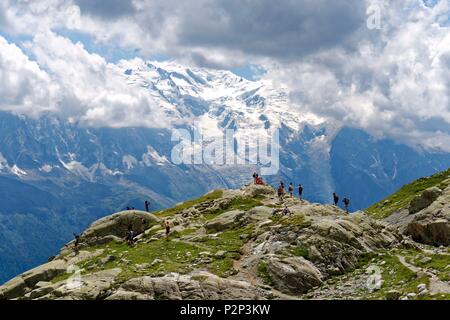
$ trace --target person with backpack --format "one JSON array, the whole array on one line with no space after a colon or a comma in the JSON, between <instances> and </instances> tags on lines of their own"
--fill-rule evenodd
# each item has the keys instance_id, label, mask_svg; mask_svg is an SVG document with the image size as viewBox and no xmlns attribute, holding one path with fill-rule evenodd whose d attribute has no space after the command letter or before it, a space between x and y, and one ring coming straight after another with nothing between
<instances>
[{"instance_id":1,"label":"person with backpack","mask_svg":"<svg viewBox=\"0 0 450 320\"><path fill-rule=\"evenodd\" d=\"M278 193L279 201L282 202L284 197L285 192L284 185L285 184L280 183L279 187L278 188Z\"/></svg>"},{"instance_id":2,"label":"person with backpack","mask_svg":"<svg viewBox=\"0 0 450 320\"><path fill-rule=\"evenodd\" d=\"M255 171L253 174L253 179L255 184L257 184L257 180L259 176Z\"/></svg>"},{"instance_id":3,"label":"person with backpack","mask_svg":"<svg viewBox=\"0 0 450 320\"><path fill-rule=\"evenodd\" d=\"M347 197L343 199L344 206L347 214L349 214L349 211L350 199L348 199Z\"/></svg>"},{"instance_id":4,"label":"person with backpack","mask_svg":"<svg viewBox=\"0 0 450 320\"><path fill-rule=\"evenodd\" d=\"M169 240L170 231L171 227L170 221L168 220L166 220L164 224L165 228L166 241L167 240Z\"/></svg>"},{"instance_id":5,"label":"person with backpack","mask_svg":"<svg viewBox=\"0 0 450 320\"><path fill-rule=\"evenodd\" d=\"M294 186L292 182L291 182L289 186L289 193L291 198L294 198Z\"/></svg>"},{"instance_id":6,"label":"person with backpack","mask_svg":"<svg viewBox=\"0 0 450 320\"><path fill-rule=\"evenodd\" d=\"M80 237L81 236L75 233L73 233L75 239L74 246L74 251L77 252L79 251Z\"/></svg>"},{"instance_id":7,"label":"person with backpack","mask_svg":"<svg viewBox=\"0 0 450 320\"><path fill-rule=\"evenodd\" d=\"M150 202L146 200L145 203L145 208L146 212L151 212L149 210Z\"/></svg>"},{"instance_id":8,"label":"person with backpack","mask_svg":"<svg viewBox=\"0 0 450 320\"><path fill-rule=\"evenodd\" d=\"M256 185L265 185L265 184L262 178L258 176L256 179Z\"/></svg>"},{"instance_id":9,"label":"person with backpack","mask_svg":"<svg viewBox=\"0 0 450 320\"><path fill-rule=\"evenodd\" d=\"M339 200L339 196L335 193L333 193L333 197L334 205L337 206L338 206Z\"/></svg>"},{"instance_id":10,"label":"person with backpack","mask_svg":"<svg viewBox=\"0 0 450 320\"><path fill-rule=\"evenodd\" d=\"M282 212L284 216L288 216L291 215L291 211L289 209L287 205L285 205L285 207Z\"/></svg>"},{"instance_id":11,"label":"person with backpack","mask_svg":"<svg viewBox=\"0 0 450 320\"><path fill-rule=\"evenodd\" d=\"M302 184L299 184L298 188L299 200L302 201L303 201L303 189L304 191Z\"/></svg>"},{"instance_id":12,"label":"person with backpack","mask_svg":"<svg viewBox=\"0 0 450 320\"><path fill-rule=\"evenodd\" d=\"M134 240L135 234L132 227L132 225L131 223L128 227L128 231L127 231L125 239L127 243L129 246L133 246L134 244Z\"/></svg>"}]
</instances>

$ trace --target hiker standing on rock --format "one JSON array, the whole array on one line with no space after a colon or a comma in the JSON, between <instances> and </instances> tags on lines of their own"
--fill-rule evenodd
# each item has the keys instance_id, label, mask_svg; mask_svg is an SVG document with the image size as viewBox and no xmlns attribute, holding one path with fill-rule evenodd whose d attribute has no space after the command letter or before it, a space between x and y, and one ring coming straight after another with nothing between
<instances>
[{"instance_id":1,"label":"hiker standing on rock","mask_svg":"<svg viewBox=\"0 0 450 320\"><path fill-rule=\"evenodd\" d=\"M165 228L166 239L168 240L169 239L170 229L171 228L170 221L168 220L166 220L164 224Z\"/></svg>"},{"instance_id":2,"label":"hiker standing on rock","mask_svg":"<svg viewBox=\"0 0 450 320\"><path fill-rule=\"evenodd\" d=\"M149 210L150 202L146 200L145 203L145 208L146 212L151 212Z\"/></svg>"},{"instance_id":3,"label":"hiker standing on rock","mask_svg":"<svg viewBox=\"0 0 450 320\"><path fill-rule=\"evenodd\" d=\"M337 206L338 206L339 200L339 196L335 193L333 193L333 197L334 205Z\"/></svg>"},{"instance_id":4,"label":"hiker standing on rock","mask_svg":"<svg viewBox=\"0 0 450 320\"><path fill-rule=\"evenodd\" d=\"M347 197L343 199L344 206L347 214L349 214L349 211L350 199L348 199Z\"/></svg>"},{"instance_id":5,"label":"hiker standing on rock","mask_svg":"<svg viewBox=\"0 0 450 320\"><path fill-rule=\"evenodd\" d=\"M291 198L294 198L294 186L292 182L291 182L289 186L289 193Z\"/></svg>"},{"instance_id":6,"label":"hiker standing on rock","mask_svg":"<svg viewBox=\"0 0 450 320\"><path fill-rule=\"evenodd\" d=\"M255 172L254 171L253 176L254 184L257 184L257 182L259 175Z\"/></svg>"},{"instance_id":7,"label":"hiker standing on rock","mask_svg":"<svg viewBox=\"0 0 450 320\"><path fill-rule=\"evenodd\" d=\"M283 210L283 215L286 216L291 215L291 213L287 205L285 205L285 208Z\"/></svg>"},{"instance_id":8,"label":"hiker standing on rock","mask_svg":"<svg viewBox=\"0 0 450 320\"><path fill-rule=\"evenodd\" d=\"M133 230L132 224L130 223L128 227L128 229L125 240L126 240L128 245L131 246L135 245L134 244L134 238L135 234Z\"/></svg>"},{"instance_id":9,"label":"hiker standing on rock","mask_svg":"<svg viewBox=\"0 0 450 320\"><path fill-rule=\"evenodd\" d=\"M303 199L303 190L304 190L302 185L300 183L298 187L299 200L302 201Z\"/></svg>"},{"instance_id":10,"label":"hiker standing on rock","mask_svg":"<svg viewBox=\"0 0 450 320\"><path fill-rule=\"evenodd\" d=\"M80 236L78 234L74 233L73 234L75 238L74 248L73 248L75 252L78 252L79 250Z\"/></svg>"},{"instance_id":11,"label":"hiker standing on rock","mask_svg":"<svg viewBox=\"0 0 450 320\"><path fill-rule=\"evenodd\" d=\"M282 184L281 182L278 188L278 193L279 201L282 202L284 197L285 191L283 182Z\"/></svg>"}]
</instances>

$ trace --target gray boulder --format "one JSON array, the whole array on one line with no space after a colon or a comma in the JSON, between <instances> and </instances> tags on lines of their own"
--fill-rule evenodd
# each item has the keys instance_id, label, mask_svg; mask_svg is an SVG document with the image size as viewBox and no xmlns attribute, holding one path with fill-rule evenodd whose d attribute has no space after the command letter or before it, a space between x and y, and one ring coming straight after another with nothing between
<instances>
[{"instance_id":1,"label":"gray boulder","mask_svg":"<svg viewBox=\"0 0 450 320\"><path fill-rule=\"evenodd\" d=\"M139 233L142 233L149 228L151 224L155 224L159 222L158 218L152 214L141 211L124 211L101 219L95 222L83 233L81 237L83 241L88 241L89 238L101 238L113 236L120 238L123 238L128 230L129 225L132 225L133 230ZM116 238L109 238L108 241L114 240Z\"/></svg>"},{"instance_id":2,"label":"gray boulder","mask_svg":"<svg viewBox=\"0 0 450 320\"><path fill-rule=\"evenodd\" d=\"M407 225L406 234L411 236L414 240L418 242L437 246L442 245L446 246L450 244L450 188L447 188L440 197L439 197L429 206L416 214L413 220Z\"/></svg>"},{"instance_id":3,"label":"gray boulder","mask_svg":"<svg viewBox=\"0 0 450 320\"><path fill-rule=\"evenodd\" d=\"M276 194L275 190L273 187L266 185L258 185L252 184L243 188L242 190L245 197L249 197L253 198L262 197L275 196Z\"/></svg>"},{"instance_id":4,"label":"gray boulder","mask_svg":"<svg viewBox=\"0 0 450 320\"><path fill-rule=\"evenodd\" d=\"M269 219L273 216L273 211L274 209L264 206L258 206L248 211L245 216L248 219L256 222L265 221Z\"/></svg>"},{"instance_id":5,"label":"gray boulder","mask_svg":"<svg viewBox=\"0 0 450 320\"><path fill-rule=\"evenodd\" d=\"M240 223L243 216L244 216L245 212L239 210L236 210L228 212L222 214L215 218L207 222L204 226L208 231L222 231L239 224Z\"/></svg>"},{"instance_id":6,"label":"gray boulder","mask_svg":"<svg viewBox=\"0 0 450 320\"><path fill-rule=\"evenodd\" d=\"M309 261L301 257L294 257L284 258L273 256L265 259L267 265L267 269L274 284L281 292L288 294L302 294L315 287L320 285L322 282L322 276L319 270Z\"/></svg>"},{"instance_id":7,"label":"gray boulder","mask_svg":"<svg viewBox=\"0 0 450 320\"><path fill-rule=\"evenodd\" d=\"M416 196L411 202L409 208L409 212L410 214L414 214L430 206L433 202L437 200L438 197L442 195L442 190L436 187L432 187L423 191L420 195Z\"/></svg>"},{"instance_id":8,"label":"gray boulder","mask_svg":"<svg viewBox=\"0 0 450 320\"><path fill-rule=\"evenodd\" d=\"M146 276L132 279L123 284L113 293L106 300L153 300L155 299L162 300L246 300L263 299L270 296L270 292L257 288L246 282L228 279L224 279L204 271L195 274L183 275L175 273L169 274L163 277L158 277L154 278Z\"/></svg>"}]
</instances>

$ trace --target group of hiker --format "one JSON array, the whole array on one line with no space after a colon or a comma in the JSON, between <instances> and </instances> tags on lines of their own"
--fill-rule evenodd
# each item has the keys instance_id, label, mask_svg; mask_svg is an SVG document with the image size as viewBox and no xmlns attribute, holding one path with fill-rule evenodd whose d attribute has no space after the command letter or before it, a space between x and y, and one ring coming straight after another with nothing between
<instances>
[{"instance_id":1,"label":"group of hiker","mask_svg":"<svg viewBox=\"0 0 450 320\"><path fill-rule=\"evenodd\" d=\"M281 203L284 199L286 192L286 190L285 185L283 181L280 181L280 183L278 187L277 192L280 201ZM294 194L295 188L293 183L291 182L288 187L288 191L289 195L290 198L294 198ZM303 191L304 189L302 185L300 183L297 188L299 198L302 202L303 198Z\"/></svg>"},{"instance_id":2,"label":"group of hiker","mask_svg":"<svg viewBox=\"0 0 450 320\"><path fill-rule=\"evenodd\" d=\"M147 200L145 200L144 204L145 210L146 212L150 212L150 202ZM124 209L127 211L136 210L136 209L137 208L128 206Z\"/></svg>"},{"instance_id":3,"label":"group of hiker","mask_svg":"<svg viewBox=\"0 0 450 320\"><path fill-rule=\"evenodd\" d=\"M124 238L125 242L130 246L134 245L136 241L136 237L141 233L135 230L140 229L145 230L147 222L144 218L141 218L141 228L134 228L133 223L129 223L128 226L127 231ZM78 254L80 247L81 237L79 234L73 233L74 239L73 246L73 250ZM165 236L168 241L171 229L171 223L168 219L161 224L165 230ZM146 199L144 203L146 213L147 212L150 212L150 202ZM127 211L132 211L137 208L128 206L124 209Z\"/></svg>"},{"instance_id":4,"label":"group of hiker","mask_svg":"<svg viewBox=\"0 0 450 320\"><path fill-rule=\"evenodd\" d=\"M134 230L133 229L133 225L131 222L128 227L128 230L125 237L125 240L130 247L134 245L136 241L136 238L140 233ZM169 237L171 229L171 223L169 220L165 220L162 224L165 230L165 234L166 240L169 240ZM141 229L145 231L146 227L146 222L144 218L141 218L142 227Z\"/></svg>"},{"instance_id":5,"label":"group of hiker","mask_svg":"<svg viewBox=\"0 0 450 320\"><path fill-rule=\"evenodd\" d=\"M139 233L133 229L133 224L129 223L125 238L126 243L130 246L133 246ZM281 204L283 202L286 194L286 190L284 182L280 181L277 191L278 197ZM168 241L171 229L171 223L168 219L161 224L165 229L165 236ZM275 209L273 214L280 213L286 216L292 214L286 204L283 209ZM254 183L256 185L265 185L263 180L256 171L253 175ZM74 243L74 251L77 252L79 251L80 241L80 235L74 233L75 240ZM303 193L304 189L302 184L297 185L297 192L299 200L303 202ZM293 183L291 182L288 187L288 193L290 198L294 198L295 188ZM350 199L345 197L342 202L347 213L349 213ZM333 194L333 205L338 206L340 198L338 194L335 191ZM146 212L150 212L150 202L147 200L145 200L144 205ZM144 218L142 218L141 221L144 231L146 222ZM135 207L126 207L126 211L136 210Z\"/></svg>"},{"instance_id":6,"label":"group of hiker","mask_svg":"<svg viewBox=\"0 0 450 320\"><path fill-rule=\"evenodd\" d=\"M277 193L280 203L283 202L286 195L286 189L284 181L280 181L279 185L277 189ZM254 184L259 185L265 185L262 178L256 172L253 174ZM304 188L302 184L298 184L297 188L297 192L299 200L303 202L303 196ZM295 188L294 184L291 182L288 187L287 190L290 198L294 198ZM347 214L349 214L350 199L346 197L342 201L344 207ZM335 206L338 206L340 198L335 191L333 194L333 202ZM288 209L287 207L284 209ZM282 210L285 211L287 210Z\"/></svg>"}]
</instances>

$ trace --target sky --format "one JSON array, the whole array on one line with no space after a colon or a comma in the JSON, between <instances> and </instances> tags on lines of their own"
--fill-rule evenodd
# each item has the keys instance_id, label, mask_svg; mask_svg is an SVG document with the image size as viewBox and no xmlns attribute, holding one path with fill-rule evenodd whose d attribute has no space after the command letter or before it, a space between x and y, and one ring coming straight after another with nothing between
<instances>
[{"instance_id":1,"label":"sky","mask_svg":"<svg viewBox=\"0 0 450 320\"><path fill-rule=\"evenodd\" d=\"M229 70L250 80L269 79L287 89L293 107L340 124L363 129L377 137L387 137L402 142L431 149L450 151L450 0L243 0L1 0L0 8L0 109L35 116L47 111L93 126L164 126L170 123L149 96L138 90L131 89L117 76L119 60L127 59L173 60L185 65Z\"/></svg>"}]
</instances>

